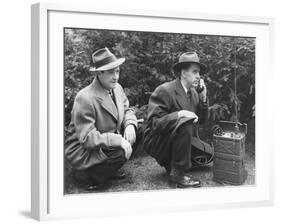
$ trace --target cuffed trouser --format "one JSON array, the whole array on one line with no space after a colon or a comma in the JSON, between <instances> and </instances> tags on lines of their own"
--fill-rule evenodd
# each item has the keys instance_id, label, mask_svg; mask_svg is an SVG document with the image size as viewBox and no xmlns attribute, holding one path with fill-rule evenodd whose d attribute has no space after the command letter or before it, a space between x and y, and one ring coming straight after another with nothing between
<instances>
[{"instance_id":1,"label":"cuffed trouser","mask_svg":"<svg viewBox=\"0 0 281 224\"><path fill-rule=\"evenodd\" d=\"M178 128L176 133L172 141L170 146L171 154L171 167L177 170L182 171L187 171L192 166L191 159L191 155L192 147L191 143L192 133L192 124L188 123L184 123Z\"/></svg>"},{"instance_id":2,"label":"cuffed trouser","mask_svg":"<svg viewBox=\"0 0 281 224\"><path fill-rule=\"evenodd\" d=\"M103 151L108 158L106 160L99 164L93 166L85 170L81 171L76 171L75 175L76 177L77 178L82 180L91 179L96 182L99 183L103 183L109 179L115 172L123 166L126 161L124 150L121 148L108 149L104 148Z\"/></svg>"}]
</instances>

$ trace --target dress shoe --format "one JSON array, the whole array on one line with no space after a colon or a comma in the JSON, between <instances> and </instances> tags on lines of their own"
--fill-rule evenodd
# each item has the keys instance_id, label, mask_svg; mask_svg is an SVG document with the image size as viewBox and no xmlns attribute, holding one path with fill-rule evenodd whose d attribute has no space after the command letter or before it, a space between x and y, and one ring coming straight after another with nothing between
<instances>
[{"instance_id":1,"label":"dress shoe","mask_svg":"<svg viewBox=\"0 0 281 224\"><path fill-rule=\"evenodd\" d=\"M178 176L171 176L170 179L171 183L174 184L175 184L176 188L183 188L196 187L200 187L201 185L201 181L196 179L194 179L185 175L180 175Z\"/></svg>"},{"instance_id":2,"label":"dress shoe","mask_svg":"<svg viewBox=\"0 0 281 224\"><path fill-rule=\"evenodd\" d=\"M73 178L76 183L76 185L83 189L88 191L99 190L103 188L104 184L98 182L86 175L82 172L77 171L73 173Z\"/></svg>"},{"instance_id":3,"label":"dress shoe","mask_svg":"<svg viewBox=\"0 0 281 224\"><path fill-rule=\"evenodd\" d=\"M76 182L77 186L87 191L100 190L104 187L104 184L103 183L99 183L95 181L89 181L85 182Z\"/></svg>"},{"instance_id":4,"label":"dress shoe","mask_svg":"<svg viewBox=\"0 0 281 224\"><path fill-rule=\"evenodd\" d=\"M123 171L119 170L115 172L111 177L112 180L121 180L126 178L126 175Z\"/></svg>"},{"instance_id":5,"label":"dress shoe","mask_svg":"<svg viewBox=\"0 0 281 224\"><path fill-rule=\"evenodd\" d=\"M176 188L184 188L195 187L199 187L201 186L201 182L200 180L194 179L183 172L179 171L180 170L174 169L173 166L170 175L170 182L173 184L175 184Z\"/></svg>"},{"instance_id":6,"label":"dress shoe","mask_svg":"<svg viewBox=\"0 0 281 224\"><path fill-rule=\"evenodd\" d=\"M93 182L94 183L90 183L86 185L82 186L82 188L88 191L101 190L104 186L104 184L103 183L99 183Z\"/></svg>"}]
</instances>

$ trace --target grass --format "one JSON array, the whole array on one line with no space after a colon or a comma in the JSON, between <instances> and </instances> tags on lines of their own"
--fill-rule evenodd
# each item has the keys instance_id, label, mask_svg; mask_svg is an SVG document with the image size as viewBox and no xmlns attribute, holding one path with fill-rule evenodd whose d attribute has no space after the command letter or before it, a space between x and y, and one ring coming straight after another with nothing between
<instances>
[{"instance_id":1,"label":"grass","mask_svg":"<svg viewBox=\"0 0 281 224\"><path fill-rule=\"evenodd\" d=\"M110 192L133 191L155 190L166 189L171 189L175 187L170 186L168 179L169 177L164 168L158 165L158 163L151 157L143 153L142 155L136 156L129 160L122 168L126 174L127 178L123 180L113 181L107 182L103 190L95 191L87 191L80 187L76 184L72 177L71 170L69 167L66 167L65 172L65 193L68 194L89 193L96 192ZM212 164L202 167L198 167L191 170L190 173L193 177L200 179L202 183L202 187L215 187L226 186L225 184L221 184L214 181L213 180ZM247 147L254 147L251 145L246 146L245 167L248 172L248 176L244 184L245 185L250 185L255 184L255 156L253 152L253 148L247 149Z\"/></svg>"}]
</instances>

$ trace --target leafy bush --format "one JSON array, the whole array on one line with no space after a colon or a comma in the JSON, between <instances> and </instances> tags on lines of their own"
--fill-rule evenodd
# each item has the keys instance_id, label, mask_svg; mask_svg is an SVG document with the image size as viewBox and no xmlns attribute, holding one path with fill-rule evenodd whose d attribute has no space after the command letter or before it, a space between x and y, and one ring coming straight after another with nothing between
<instances>
[{"instance_id":1,"label":"leafy bush","mask_svg":"<svg viewBox=\"0 0 281 224\"><path fill-rule=\"evenodd\" d=\"M164 82L172 80L174 76L172 69L172 65L177 62L180 54L189 51L196 51L199 55L202 62L208 66L208 72L204 76L205 81L208 88L208 94L210 102L210 118L212 121L223 120L235 120L235 104L237 104L238 112L238 117L241 122L249 122L254 115L255 95L255 38L250 38L201 35L160 33L140 32L133 32L101 30L65 29L65 63L64 67L65 83L65 126L69 123L74 98L79 90L88 85L94 79L94 74L88 70L92 66L91 56L94 51L100 48L107 47L118 57L126 57L126 62L121 67L120 83L124 88L131 104L137 109L138 115L145 116L145 109L150 95L158 85ZM237 76L237 97L235 97L234 90L234 77L235 69Z\"/></svg>"}]
</instances>

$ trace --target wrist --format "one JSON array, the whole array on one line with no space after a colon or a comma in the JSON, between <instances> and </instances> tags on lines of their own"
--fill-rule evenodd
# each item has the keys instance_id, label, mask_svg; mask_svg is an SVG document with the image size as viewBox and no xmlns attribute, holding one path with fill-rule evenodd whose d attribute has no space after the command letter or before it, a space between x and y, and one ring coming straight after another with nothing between
<instances>
[{"instance_id":1,"label":"wrist","mask_svg":"<svg viewBox=\"0 0 281 224\"><path fill-rule=\"evenodd\" d=\"M206 103L207 101L207 96L202 96L201 95L200 100L202 103Z\"/></svg>"},{"instance_id":2,"label":"wrist","mask_svg":"<svg viewBox=\"0 0 281 224\"><path fill-rule=\"evenodd\" d=\"M177 114L179 119L180 118L182 117L182 110L177 112L179 113Z\"/></svg>"},{"instance_id":3,"label":"wrist","mask_svg":"<svg viewBox=\"0 0 281 224\"><path fill-rule=\"evenodd\" d=\"M135 127L134 126L133 124L129 124L125 127L127 128L131 126Z\"/></svg>"},{"instance_id":4,"label":"wrist","mask_svg":"<svg viewBox=\"0 0 281 224\"><path fill-rule=\"evenodd\" d=\"M126 143L126 139L122 137L121 140L121 146L123 149Z\"/></svg>"},{"instance_id":5,"label":"wrist","mask_svg":"<svg viewBox=\"0 0 281 224\"><path fill-rule=\"evenodd\" d=\"M133 129L136 133L137 129L136 126L133 124L128 124L125 129L130 128L128 129Z\"/></svg>"}]
</instances>

